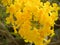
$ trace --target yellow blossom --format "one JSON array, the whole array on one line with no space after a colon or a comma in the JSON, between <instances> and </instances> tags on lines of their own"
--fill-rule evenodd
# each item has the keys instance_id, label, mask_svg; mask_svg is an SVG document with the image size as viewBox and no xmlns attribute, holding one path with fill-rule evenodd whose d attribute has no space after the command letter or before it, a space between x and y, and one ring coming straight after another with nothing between
<instances>
[{"instance_id":1,"label":"yellow blossom","mask_svg":"<svg viewBox=\"0 0 60 45\"><path fill-rule=\"evenodd\" d=\"M13 3L9 4L7 4L11 2L8 2L5 0L5 4L4 1L2 3L6 5L7 5L6 8L6 12L9 13L9 17L6 18L7 24L12 24L13 30L14 28L14 33L18 33L25 41L26 42L34 43L36 45L48 45L46 44L50 43L51 39L52 38L48 39L48 36L52 37L55 33L54 32L54 26L55 22L58 18L58 12L59 8L57 4L55 3L54 2L51 6L50 3L49 1L48 3L48 1L44 3L42 2L40 1L42 0L14 0ZM53 27L53 29L50 28ZM18 32L17 30L18 28Z\"/></svg>"}]
</instances>

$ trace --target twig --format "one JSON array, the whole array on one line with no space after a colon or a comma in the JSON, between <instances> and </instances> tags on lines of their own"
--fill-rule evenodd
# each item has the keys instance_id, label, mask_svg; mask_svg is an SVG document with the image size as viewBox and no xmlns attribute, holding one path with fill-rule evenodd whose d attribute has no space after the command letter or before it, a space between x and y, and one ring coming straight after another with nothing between
<instances>
[{"instance_id":1,"label":"twig","mask_svg":"<svg viewBox=\"0 0 60 45\"><path fill-rule=\"evenodd\" d=\"M0 7L4 7L3 8L5 7L1 4L0 3Z\"/></svg>"},{"instance_id":2,"label":"twig","mask_svg":"<svg viewBox=\"0 0 60 45\"><path fill-rule=\"evenodd\" d=\"M60 40L59 40L55 42L52 42L48 45L52 45L55 44L60 43Z\"/></svg>"},{"instance_id":3,"label":"twig","mask_svg":"<svg viewBox=\"0 0 60 45\"><path fill-rule=\"evenodd\" d=\"M9 32L5 30L5 31L0 29L0 33L2 33L6 38L7 39L10 41L14 42L16 45L18 45L18 44L15 39Z\"/></svg>"},{"instance_id":4,"label":"twig","mask_svg":"<svg viewBox=\"0 0 60 45\"><path fill-rule=\"evenodd\" d=\"M56 24L55 22L55 25L60 27L60 24Z\"/></svg>"},{"instance_id":5,"label":"twig","mask_svg":"<svg viewBox=\"0 0 60 45\"><path fill-rule=\"evenodd\" d=\"M4 24L5 23L0 23L1 27L5 29L0 29L0 33L2 33L5 37L13 42L17 45L19 45L15 39L10 33L7 29L6 31L6 28Z\"/></svg>"}]
</instances>

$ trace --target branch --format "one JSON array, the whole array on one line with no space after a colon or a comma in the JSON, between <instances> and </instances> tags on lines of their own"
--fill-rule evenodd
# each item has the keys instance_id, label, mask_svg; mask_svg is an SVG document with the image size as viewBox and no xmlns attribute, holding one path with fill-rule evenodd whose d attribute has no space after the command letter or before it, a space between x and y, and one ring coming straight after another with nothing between
<instances>
[{"instance_id":1,"label":"branch","mask_svg":"<svg viewBox=\"0 0 60 45\"><path fill-rule=\"evenodd\" d=\"M60 43L60 40L59 40L55 42L52 42L48 45L52 45L55 44Z\"/></svg>"},{"instance_id":2,"label":"branch","mask_svg":"<svg viewBox=\"0 0 60 45\"><path fill-rule=\"evenodd\" d=\"M10 41L10 40L16 44L17 45L19 45L15 39L10 33L7 29L6 31L6 28L4 24L5 23L0 23L0 24L2 28L1 30L0 28L0 34L1 32L3 36L4 35L6 38L7 39Z\"/></svg>"}]
</instances>

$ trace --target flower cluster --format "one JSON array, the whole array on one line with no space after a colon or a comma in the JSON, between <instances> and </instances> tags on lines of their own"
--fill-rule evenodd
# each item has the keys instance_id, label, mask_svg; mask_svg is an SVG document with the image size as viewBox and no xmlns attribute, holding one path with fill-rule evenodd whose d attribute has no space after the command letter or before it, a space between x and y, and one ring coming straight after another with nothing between
<instances>
[{"instance_id":1,"label":"flower cluster","mask_svg":"<svg viewBox=\"0 0 60 45\"><path fill-rule=\"evenodd\" d=\"M58 12L59 8L57 4L55 3L50 4L50 2L48 2L48 1L44 3L39 0L2 0L3 5L6 6L6 13L10 15L6 18L7 23L6 21L7 24L12 24L13 29L14 27L14 32L20 34L21 36L25 41L26 42L34 43L36 45L45 45L49 43L51 39L51 38L54 34L54 26L55 22L58 18Z\"/></svg>"}]
</instances>

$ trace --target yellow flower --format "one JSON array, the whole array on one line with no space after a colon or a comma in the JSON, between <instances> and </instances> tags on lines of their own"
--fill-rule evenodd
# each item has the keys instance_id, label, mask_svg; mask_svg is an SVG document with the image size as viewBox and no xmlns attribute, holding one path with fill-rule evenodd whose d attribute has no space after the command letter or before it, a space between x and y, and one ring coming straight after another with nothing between
<instances>
[{"instance_id":1,"label":"yellow flower","mask_svg":"<svg viewBox=\"0 0 60 45\"><path fill-rule=\"evenodd\" d=\"M55 34L54 31L54 26L55 22L58 18L58 12L59 8L57 4L55 3L54 2L51 6L50 3L49 1L48 3L48 1L44 3L42 2L40 1L42 0L14 0L13 2L15 2L10 4L11 5L7 5L7 1L6 3L7 7L6 8L6 12L10 14L9 17L6 18L6 20L8 24L12 24L14 31L14 33L18 33L25 41L26 42L34 43L36 45L47 45L49 42L50 44L51 38L49 40L47 39L49 35L51 37ZM50 28L53 27L53 29ZM18 30L19 31L16 30L17 28ZM9 1L9 3L10 3L10 2ZM52 7L52 5L53 5L53 6ZM6 0L5 0L5 1L6 1Z\"/></svg>"},{"instance_id":2,"label":"yellow flower","mask_svg":"<svg viewBox=\"0 0 60 45\"><path fill-rule=\"evenodd\" d=\"M6 23L8 24L12 23L14 26L14 20L12 15L10 15L10 16L6 18Z\"/></svg>"},{"instance_id":3,"label":"yellow flower","mask_svg":"<svg viewBox=\"0 0 60 45\"><path fill-rule=\"evenodd\" d=\"M52 12L51 15L52 20L57 20L58 18L58 12Z\"/></svg>"},{"instance_id":4,"label":"yellow flower","mask_svg":"<svg viewBox=\"0 0 60 45\"><path fill-rule=\"evenodd\" d=\"M59 10L59 8L57 4L55 3L51 4L53 5L53 10L55 10L55 11Z\"/></svg>"},{"instance_id":5,"label":"yellow flower","mask_svg":"<svg viewBox=\"0 0 60 45\"><path fill-rule=\"evenodd\" d=\"M17 9L16 9L15 5L11 4L10 6L7 6L7 8L6 12L12 14L16 13Z\"/></svg>"}]
</instances>

